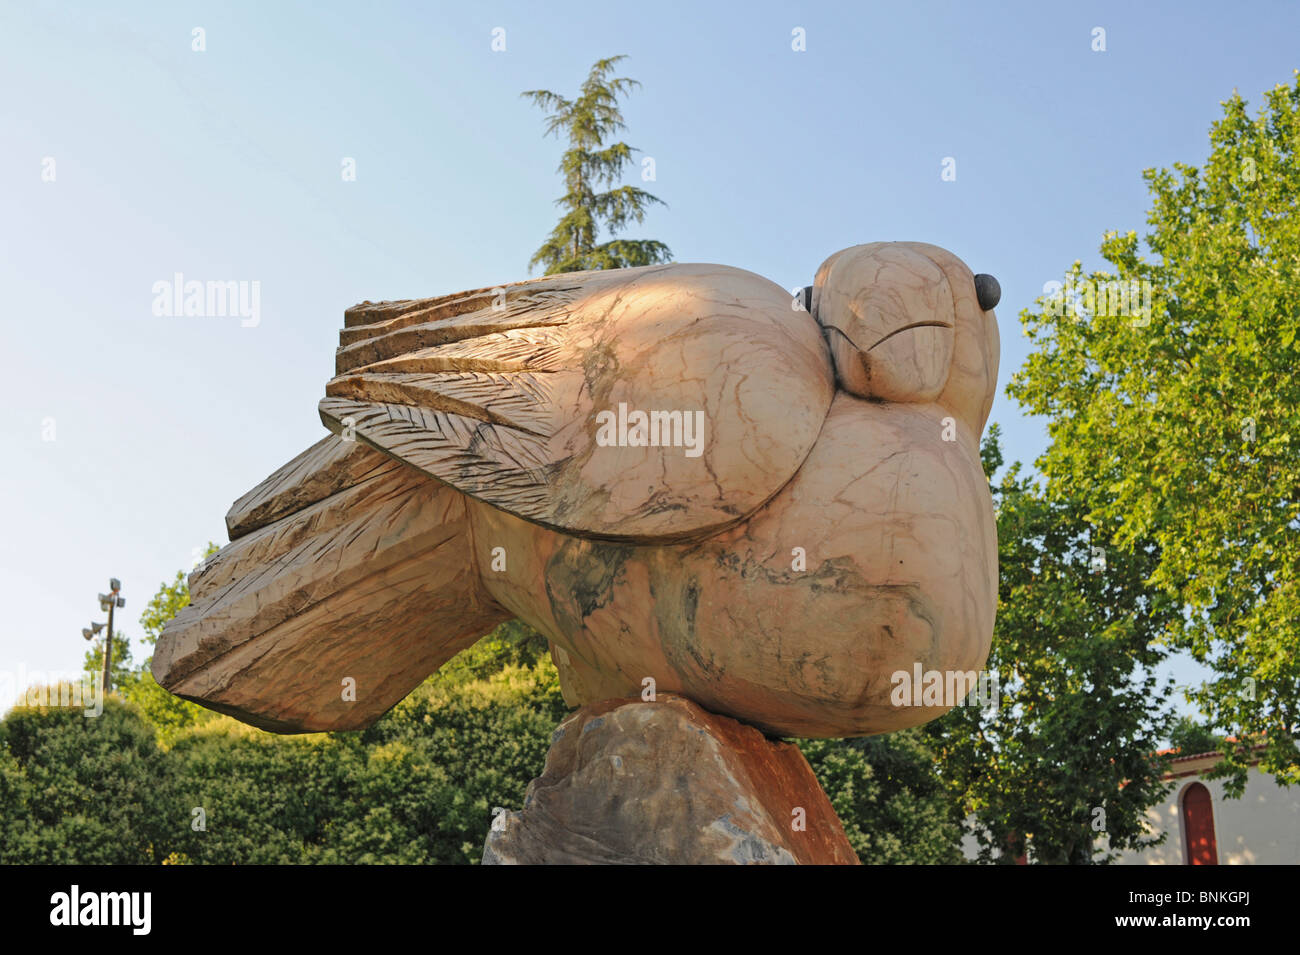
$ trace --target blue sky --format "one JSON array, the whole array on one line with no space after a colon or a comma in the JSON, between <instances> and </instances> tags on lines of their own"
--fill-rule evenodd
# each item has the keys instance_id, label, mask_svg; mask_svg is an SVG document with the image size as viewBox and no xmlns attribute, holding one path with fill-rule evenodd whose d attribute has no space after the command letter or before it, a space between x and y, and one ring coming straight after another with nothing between
<instances>
[{"instance_id":1,"label":"blue sky","mask_svg":"<svg viewBox=\"0 0 1300 955\"><path fill-rule=\"evenodd\" d=\"M0 424L6 521L0 552L4 599L0 670L77 670L86 647L78 631L99 616L95 597L113 574L123 579L129 637L147 598L207 541L225 542L223 516L230 502L324 433L316 415L345 307L361 300L425 296L523 278L530 256L554 222L560 142L542 138L542 116L517 94L539 86L571 93L596 58L627 53L625 72L644 84L626 103L627 141L655 159L657 180L647 186L669 204L628 233L667 241L679 261L718 262L754 270L789 287L808 284L821 260L846 245L896 238L936 242L1001 280L1002 385L1027 354L1016 315L1077 257L1095 267L1103 231L1145 228L1144 168L1203 160L1209 126L1234 87L1252 103L1299 66L1300 7L1292 3L1002 3L993 11L962 3L480 4L171 3L12 3L0 8L0 235L8 398ZM178 272L193 279L260 282L261 322L245 328L238 317L156 317L152 286ZM1032 460L1044 445L1045 429L1000 395L992 417L1002 424L1008 459ZM956 159L957 181L940 180L944 157ZM343 157L356 160L356 182L342 180ZM1105 28L1106 52L1092 50L1094 27ZM490 49L495 27L505 29L505 51ZM806 31L806 51L792 50L793 29ZM203 28L206 51L192 50L193 28Z\"/></svg>"}]
</instances>

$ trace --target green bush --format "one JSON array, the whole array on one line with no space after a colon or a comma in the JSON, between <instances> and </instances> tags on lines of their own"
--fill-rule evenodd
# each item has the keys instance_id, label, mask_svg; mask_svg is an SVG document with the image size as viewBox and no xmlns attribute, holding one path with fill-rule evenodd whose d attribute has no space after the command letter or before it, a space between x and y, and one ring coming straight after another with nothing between
<instances>
[{"instance_id":1,"label":"green bush","mask_svg":"<svg viewBox=\"0 0 1300 955\"><path fill-rule=\"evenodd\" d=\"M138 864L160 862L167 854L164 819L173 768L156 742L154 730L135 707L109 696L100 715L88 718L81 707L16 706L0 721L0 864L56 863L109 864Z\"/></svg>"}]
</instances>

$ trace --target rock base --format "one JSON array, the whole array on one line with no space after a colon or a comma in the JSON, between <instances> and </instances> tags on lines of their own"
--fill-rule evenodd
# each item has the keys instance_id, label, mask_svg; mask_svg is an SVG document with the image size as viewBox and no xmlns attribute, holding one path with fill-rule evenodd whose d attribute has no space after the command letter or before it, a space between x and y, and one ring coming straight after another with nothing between
<instances>
[{"instance_id":1,"label":"rock base","mask_svg":"<svg viewBox=\"0 0 1300 955\"><path fill-rule=\"evenodd\" d=\"M494 818L485 846L483 864L858 864L832 806L803 756L793 744L770 741L754 728L704 710L686 698L661 694L656 702L610 700L580 708L556 729L542 775L530 784L522 812L503 811Z\"/></svg>"}]
</instances>

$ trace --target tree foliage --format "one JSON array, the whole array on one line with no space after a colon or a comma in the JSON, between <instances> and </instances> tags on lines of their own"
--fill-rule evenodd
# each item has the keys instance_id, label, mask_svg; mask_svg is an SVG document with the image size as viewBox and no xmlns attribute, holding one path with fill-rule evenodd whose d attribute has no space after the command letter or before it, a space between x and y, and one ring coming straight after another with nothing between
<instances>
[{"instance_id":1,"label":"tree foliage","mask_svg":"<svg viewBox=\"0 0 1300 955\"><path fill-rule=\"evenodd\" d=\"M1079 864L1110 861L1121 851L1156 844L1144 829L1145 812L1165 795L1164 764L1155 754L1169 724L1170 683L1159 684L1152 670L1165 656L1155 639L1174 614L1174 604L1143 584L1159 557L1148 547L1130 553L1094 550L1107 528L1091 527L1079 502L1053 500L1013 464L993 488L998 524L1000 581L997 617L988 669L997 675L996 696L954 709L926 729L934 737L942 773L975 823L971 829L984 861L1012 861L1026 852L1037 862ZM982 448L986 472L991 477L1002 461L997 426L992 426Z\"/></svg>"},{"instance_id":2,"label":"tree foliage","mask_svg":"<svg viewBox=\"0 0 1300 955\"><path fill-rule=\"evenodd\" d=\"M1261 766L1286 785L1300 780L1296 736L1300 723L1300 655L1297 651L1300 585L1300 355L1300 73L1293 85L1273 88L1255 118L1235 91L1210 131L1210 155L1202 169L1181 163L1144 173L1152 201L1144 256L1135 232L1106 234L1100 252L1112 268L1085 274L1077 261L1067 275L1068 284L1086 291L1081 302L1046 296L1020 316L1035 350L1008 390L1034 413L1048 417L1051 445L1038 463L1054 496L1081 502L1105 545L1130 553L1152 541L1159 550L1149 580L1186 611L1167 620L1166 640L1211 668L1214 678L1191 694L1212 725L1236 736L1220 769L1232 791L1240 793L1254 746L1263 743ZM1102 307L1099 288L1114 280L1151 294L1149 315Z\"/></svg>"},{"instance_id":3,"label":"tree foliage","mask_svg":"<svg viewBox=\"0 0 1300 955\"><path fill-rule=\"evenodd\" d=\"M1184 716L1176 720L1170 732L1170 745L1177 756L1187 756L1218 751L1222 747L1223 739L1208 727L1188 717Z\"/></svg>"},{"instance_id":4,"label":"tree foliage","mask_svg":"<svg viewBox=\"0 0 1300 955\"><path fill-rule=\"evenodd\" d=\"M623 141L605 145L607 138L626 127L617 101L640 84L635 80L611 75L623 55L596 61L574 99L549 90L533 90L520 94L547 112L546 134L566 138L569 144L557 170L563 178L566 192L555 203L566 211L545 242L534 254L528 266L545 265L545 274L649 265L669 261L672 253L664 243L653 240L613 238L633 222L642 223L649 205L664 203L652 194L632 185L617 185L636 150ZM597 240L602 225L612 238L600 244Z\"/></svg>"},{"instance_id":5,"label":"tree foliage","mask_svg":"<svg viewBox=\"0 0 1300 955\"><path fill-rule=\"evenodd\" d=\"M876 737L841 740L803 740L798 743L842 823L851 846L864 864L953 864L962 862L960 819L936 772L934 751L922 731L913 729Z\"/></svg>"},{"instance_id":6,"label":"tree foliage","mask_svg":"<svg viewBox=\"0 0 1300 955\"><path fill-rule=\"evenodd\" d=\"M170 799L171 768L154 735L153 729L131 705L109 696L99 716L87 716L82 706L15 706L0 723L0 864L134 864L160 862L164 858Z\"/></svg>"},{"instance_id":7,"label":"tree foliage","mask_svg":"<svg viewBox=\"0 0 1300 955\"><path fill-rule=\"evenodd\" d=\"M543 638L517 624L498 631L446 673L436 674L372 727L362 732L276 736L216 714L184 727L153 725L143 708L113 695L99 717L87 717L80 706L15 707L0 724L0 863L224 864L385 863L477 863L495 806L521 806L527 784L541 772L552 731L566 711ZM496 651L510 658L503 663L488 656ZM165 734L172 745L158 745Z\"/></svg>"},{"instance_id":8,"label":"tree foliage","mask_svg":"<svg viewBox=\"0 0 1300 955\"><path fill-rule=\"evenodd\" d=\"M136 705L156 729L161 743L170 745L182 729L207 722L216 715L212 711L176 696L159 686L154 679L150 666L153 657L149 654L138 669L132 670L115 682L115 688L123 697ZM190 602L187 574L179 570L171 583L163 582L146 606L139 621L144 631L142 642L149 647L154 646L165 624ZM219 549L210 541L202 555L205 560Z\"/></svg>"},{"instance_id":9,"label":"tree foliage","mask_svg":"<svg viewBox=\"0 0 1300 955\"><path fill-rule=\"evenodd\" d=\"M111 682L114 689L121 687L123 683L129 681L133 673L131 646L129 638L119 629L115 629L112 636ZM103 673L103 657L104 635L92 641L83 658L83 669L87 674L99 676ZM105 635L109 632L106 627L101 633Z\"/></svg>"}]
</instances>

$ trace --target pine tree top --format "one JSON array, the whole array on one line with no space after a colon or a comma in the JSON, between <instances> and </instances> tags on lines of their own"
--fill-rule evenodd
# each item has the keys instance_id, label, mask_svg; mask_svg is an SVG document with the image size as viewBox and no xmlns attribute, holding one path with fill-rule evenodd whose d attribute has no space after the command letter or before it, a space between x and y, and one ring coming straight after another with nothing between
<instances>
[{"instance_id":1,"label":"pine tree top","mask_svg":"<svg viewBox=\"0 0 1300 955\"><path fill-rule=\"evenodd\" d=\"M653 240L614 238L632 222L642 223L650 204L667 205L657 197L637 187L617 184L638 150L623 141L605 145L607 138L626 128L618 100L640 85L637 80L611 75L624 55L597 60L574 99L549 90L531 90L520 94L547 112L546 135L565 136L569 144L557 169L563 178L566 193L554 202L566 212L529 262L530 271L539 264L545 266L545 274L647 265L671 260L671 251L664 243ZM602 226L611 237L601 244L596 241Z\"/></svg>"}]
</instances>

